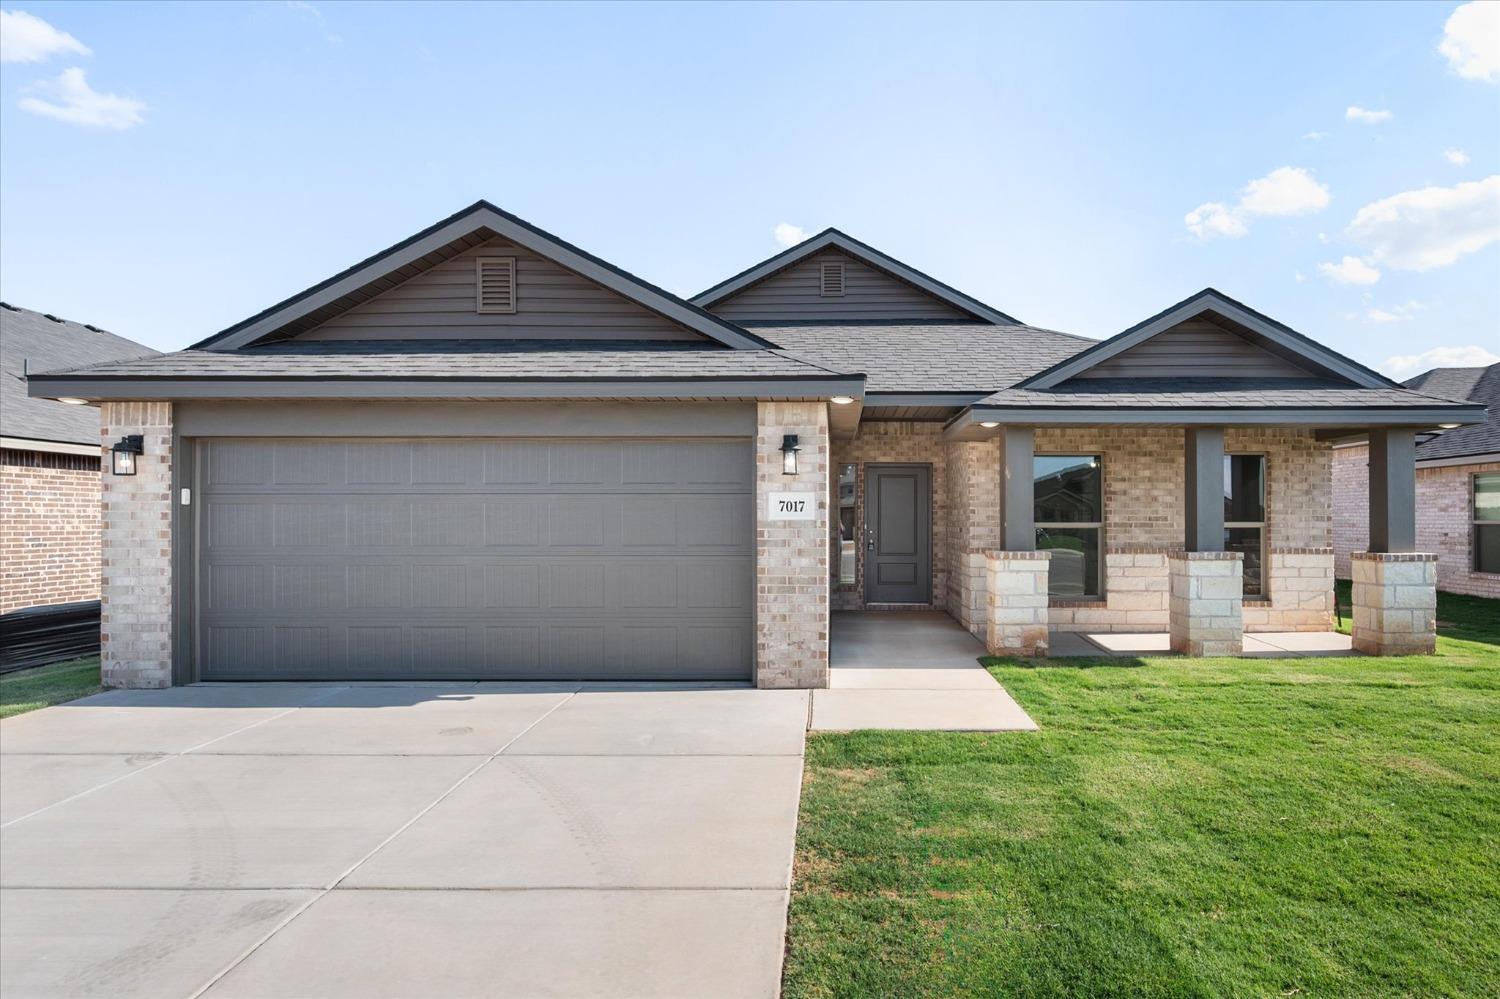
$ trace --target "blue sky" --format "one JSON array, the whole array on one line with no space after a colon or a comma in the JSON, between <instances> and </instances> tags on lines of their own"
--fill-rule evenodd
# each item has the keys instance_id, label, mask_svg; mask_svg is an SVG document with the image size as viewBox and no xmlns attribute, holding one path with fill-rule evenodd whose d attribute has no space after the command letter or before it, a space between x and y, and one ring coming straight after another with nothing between
<instances>
[{"instance_id":1,"label":"blue sky","mask_svg":"<svg viewBox=\"0 0 1500 999\"><path fill-rule=\"evenodd\" d=\"M483 197L664 287L689 295L779 249L775 227L838 227L1034 325L1106 337L1209 284L1363 361L1404 375L1432 362L1473 363L1500 348L1500 3L1471 3L1113 5L581 5L6 3L0 83L0 293L8 302L94 323L161 349L182 348Z\"/></svg>"}]
</instances>

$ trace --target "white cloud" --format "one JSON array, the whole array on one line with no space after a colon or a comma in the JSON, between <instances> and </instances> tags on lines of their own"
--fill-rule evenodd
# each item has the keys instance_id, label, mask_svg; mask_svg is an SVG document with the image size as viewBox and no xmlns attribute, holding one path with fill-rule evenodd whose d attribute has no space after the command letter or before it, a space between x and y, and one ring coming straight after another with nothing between
<instances>
[{"instance_id":1,"label":"white cloud","mask_svg":"<svg viewBox=\"0 0 1500 999\"><path fill-rule=\"evenodd\" d=\"M1249 219L1256 216L1289 216L1309 214L1325 208L1330 200L1328 188L1315 180L1311 173L1304 168L1287 166L1275 169L1265 176L1251 181L1243 188L1239 201L1232 207L1216 201L1200 205L1183 218L1191 233L1201 238L1221 237L1238 238L1247 234Z\"/></svg>"},{"instance_id":2,"label":"white cloud","mask_svg":"<svg viewBox=\"0 0 1500 999\"><path fill-rule=\"evenodd\" d=\"M286 7L316 23L329 43L335 45L342 44L342 37L328 29L326 18L320 9L306 0L286 0Z\"/></svg>"},{"instance_id":3,"label":"white cloud","mask_svg":"<svg viewBox=\"0 0 1500 999\"><path fill-rule=\"evenodd\" d=\"M1416 301L1410 301L1404 304L1396 305L1389 308L1371 307L1367 309L1365 316L1367 322L1381 324L1400 322L1410 320L1423 308L1422 304Z\"/></svg>"},{"instance_id":4,"label":"white cloud","mask_svg":"<svg viewBox=\"0 0 1500 999\"><path fill-rule=\"evenodd\" d=\"M14 62L27 63L44 61L54 54L67 53L86 56L91 54L91 50L73 36L54 27L46 21L23 11L0 11L0 62Z\"/></svg>"},{"instance_id":5,"label":"white cloud","mask_svg":"<svg viewBox=\"0 0 1500 999\"><path fill-rule=\"evenodd\" d=\"M1393 113L1387 110L1370 110L1355 106L1351 106L1346 109L1346 120L1359 122L1365 124L1377 124L1385 122L1393 118Z\"/></svg>"},{"instance_id":6,"label":"white cloud","mask_svg":"<svg viewBox=\"0 0 1500 999\"><path fill-rule=\"evenodd\" d=\"M1294 279L1296 283L1301 284L1305 282L1306 278L1302 272L1299 271L1294 273Z\"/></svg>"},{"instance_id":7,"label":"white cloud","mask_svg":"<svg viewBox=\"0 0 1500 999\"><path fill-rule=\"evenodd\" d=\"M1348 236L1369 251L1366 260L1400 270L1424 271L1453 264L1458 258L1500 240L1500 175L1492 175L1484 180L1460 183L1452 187L1430 187L1401 193L1363 206L1345 230Z\"/></svg>"},{"instance_id":8,"label":"white cloud","mask_svg":"<svg viewBox=\"0 0 1500 999\"><path fill-rule=\"evenodd\" d=\"M118 95L96 92L88 85L84 70L75 67L64 70L55 80L38 81L27 88L28 95L17 101L22 110L76 125L124 130L143 122L144 102Z\"/></svg>"},{"instance_id":9,"label":"white cloud","mask_svg":"<svg viewBox=\"0 0 1500 999\"><path fill-rule=\"evenodd\" d=\"M808 239L808 233L800 227L786 222L776 224L773 229L773 237L778 244L784 247L792 247Z\"/></svg>"},{"instance_id":10,"label":"white cloud","mask_svg":"<svg viewBox=\"0 0 1500 999\"><path fill-rule=\"evenodd\" d=\"M1308 214L1325 208L1330 200L1328 188L1317 182L1306 169L1294 167L1280 167L1264 177L1251 181L1243 191L1239 206L1241 211L1253 215L1287 216Z\"/></svg>"},{"instance_id":11,"label":"white cloud","mask_svg":"<svg viewBox=\"0 0 1500 999\"><path fill-rule=\"evenodd\" d=\"M1328 133L1320 131L1312 131L1306 133L1301 137L1305 140L1317 141L1326 137Z\"/></svg>"},{"instance_id":12,"label":"white cloud","mask_svg":"<svg viewBox=\"0 0 1500 999\"><path fill-rule=\"evenodd\" d=\"M1451 148L1444 151L1444 156L1447 161L1453 165L1461 167L1467 165L1470 161L1470 157L1464 150L1456 148Z\"/></svg>"},{"instance_id":13,"label":"white cloud","mask_svg":"<svg viewBox=\"0 0 1500 999\"><path fill-rule=\"evenodd\" d=\"M1500 81L1500 4L1489 0L1475 0L1456 8L1445 23L1443 39L1437 49L1448 61L1451 68L1463 78L1492 82Z\"/></svg>"},{"instance_id":14,"label":"white cloud","mask_svg":"<svg viewBox=\"0 0 1500 999\"><path fill-rule=\"evenodd\" d=\"M1500 362L1500 356L1480 346L1471 345L1455 347L1437 347L1416 355L1400 355L1389 357L1378 366L1381 371L1393 378L1401 380L1437 367L1480 367Z\"/></svg>"},{"instance_id":15,"label":"white cloud","mask_svg":"<svg viewBox=\"0 0 1500 999\"><path fill-rule=\"evenodd\" d=\"M1336 283L1358 285L1372 285L1380 280L1380 271L1354 256L1345 256L1339 263L1319 263L1318 268L1325 278Z\"/></svg>"}]
</instances>

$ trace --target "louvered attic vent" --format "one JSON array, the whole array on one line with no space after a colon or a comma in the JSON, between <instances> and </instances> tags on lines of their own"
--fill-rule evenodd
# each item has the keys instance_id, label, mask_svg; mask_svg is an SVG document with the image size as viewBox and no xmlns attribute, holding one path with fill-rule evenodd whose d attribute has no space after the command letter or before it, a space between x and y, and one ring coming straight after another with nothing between
<instances>
[{"instance_id":1,"label":"louvered attic vent","mask_svg":"<svg viewBox=\"0 0 1500 999\"><path fill-rule=\"evenodd\" d=\"M820 296L825 297L842 297L845 293L845 269L843 261L824 261L821 266Z\"/></svg>"},{"instance_id":2,"label":"louvered attic vent","mask_svg":"<svg viewBox=\"0 0 1500 999\"><path fill-rule=\"evenodd\" d=\"M516 261L514 257L477 257L476 263L477 312L483 314L511 314L516 312Z\"/></svg>"}]
</instances>

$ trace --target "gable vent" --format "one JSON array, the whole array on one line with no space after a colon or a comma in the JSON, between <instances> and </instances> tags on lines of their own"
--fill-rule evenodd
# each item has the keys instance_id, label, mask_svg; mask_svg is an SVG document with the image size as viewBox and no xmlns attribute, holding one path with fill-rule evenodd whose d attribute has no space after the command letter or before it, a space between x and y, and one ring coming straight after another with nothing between
<instances>
[{"instance_id":1,"label":"gable vent","mask_svg":"<svg viewBox=\"0 0 1500 999\"><path fill-rule=\"evenodd\" d=\"M516 312L516 259L512 257L477 257L476 265L477 312L483 314L510 314Z\"/></svg>"},{"instance_id":2,"label":"gable vent","mask_svg":"<svg viewBox=\"0 0 1500 999\"><path fill-rule=\"evenodd\" d=\"M841 297L845 295L845 269L843 261L834 260L821 262L820 293L821 297Z\"/></svg>"}]
</instances>

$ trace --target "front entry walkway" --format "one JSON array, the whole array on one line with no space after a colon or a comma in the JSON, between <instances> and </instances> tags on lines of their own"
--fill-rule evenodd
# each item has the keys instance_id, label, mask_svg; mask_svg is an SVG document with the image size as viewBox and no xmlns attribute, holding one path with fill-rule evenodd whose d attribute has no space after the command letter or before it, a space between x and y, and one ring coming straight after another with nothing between
<instances>
[{"instance_id":1,"label":"front entry walkway","mask_svg":"<svg viewBox=\"0 0 1500 999\"><path fill-rule=\"evenodd\" d=\"M1035 730L1036 724L977 661L986 652L983 645L945 613L925 611L865 611L832 614L829 689L813 691L812 730L896 729L911 730Z\"/></svg>"},{"instance_id":2,"label":"front entry walkway","mask_svg":"<svg viewBox=\"0 0 1500 999\"><path fill-rule=\"evenodd\" d=\"M414 685L253 684L110 692L0 722L0 994L7 996L211 997L774 996L779 985L808 705L807 692L677 686L473 683Z\"/></svg>"}]
</instances>

